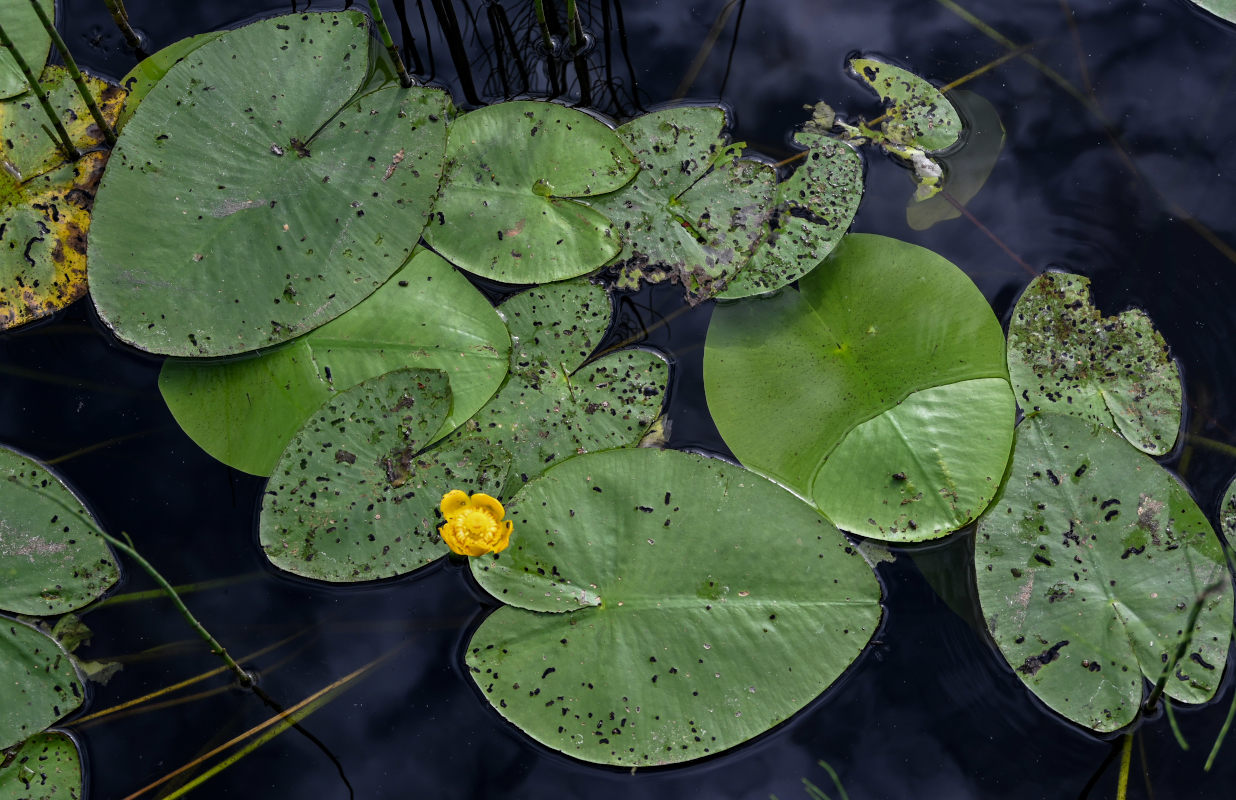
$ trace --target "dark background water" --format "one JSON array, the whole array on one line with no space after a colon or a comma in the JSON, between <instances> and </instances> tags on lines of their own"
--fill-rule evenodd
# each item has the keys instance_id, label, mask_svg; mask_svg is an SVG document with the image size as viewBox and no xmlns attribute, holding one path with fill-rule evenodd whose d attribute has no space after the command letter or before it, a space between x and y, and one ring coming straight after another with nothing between
<instances>
[{"instance_id":1,"label":"dark background water","mask_svg":"<svg viewBox=\"0 0 1236 800\"><path fill-rule=\"evenodd\" d=\"M342 772L360 797L505 797L802 798L804 777L837 796L818 759L834 766L852 798L1065 798L1079 797L1113 746L1057 718L1029 694L976 626L966 533L931 547L904 550L878 570L886 585L886 622L875 641L839 684L792 720L750 744L691 766L630 772L585 766L538 746L493 713L461 670L461 644L489 606L465 572L451 564L373 586L334 589L288 578L267 568L255 544L255 515L263 482L214 462L179 432L156 391L159 362L112 344L82 302L45 324L0 335L0 441L54 463L112 531L125 531L174 584L235 577L225 586L186 595L204 624L238 656L296 637L251 661L268 693L288 706L387 653L394 653L304 723L320 745L291 730L209 782L197 796L347 798ZM904 206L912 188L906 171L881 157L869 158L866 193L854 229L903 238L940 252L970 274L1003 319L1032 273L1052 266L1091 276L1099 305L1109 314L1134 304L1148 311L1180 361L1186 385L1186 435L1166 464L1179 472L1211 518L1236 467L1233 256L1236 140L1236 31L1179 0L1146 2L966 0L965 6L1092 100L1088 108L1032 63L1017 57L965 84L994 104L1008 133L1004 153L965 217L917 233L905 224ZM595 103L614 115L672 101L718 17L728 14L686 97L725 103L735 112L734 136L775 159L788 154L788 133L807 116L801 106L823 99L848 116L878 114L874 98L844 74L845 56L856 50L879 53L942 85L1000 57L1006 49L943 4L930 0L683 2L581 2L598 44L592 55ZM219 676L168 698L215 691L173 706L76 726L87 755L91 798L122 798L271 715L269 709ZM82 656L125 660L125 669L106 686L94 688L88 712L98 711L217 666L165 600L106 606L86 616L96 635ZM700 366L709 305L656 324L678 308L671 289L622 297L615 341L640 330L672 360L671 446L723 452L704 407ZM1177 713L1192 749L1182 752L1162 717L1142 726L1130 796L1165 798L1229 798L1236 783L1230 741L1211 774L1201 768L1232 695L1230 676L1216 704ZM280 2L157 3L128 1L129 14L156 50L181 37L291 8ZM65 0L60 25L83 67L119 79L135 62L97 0ZM488 2L455 0L476 95L499 100ZM466 94L436 14L446 3L409 4L409 25L422 65L466 104ZM1106 768L1091 797L1114 796L1115 768ZM147 576L128 568L124 591L151 589ZM529 3L506 2L511 20L527 18ZM624 57L617 29L619 9L628 47ZM382 4L399 38L396 8ZM546 91L535 73L526 91Z\"/></svg>"}]
</instances>

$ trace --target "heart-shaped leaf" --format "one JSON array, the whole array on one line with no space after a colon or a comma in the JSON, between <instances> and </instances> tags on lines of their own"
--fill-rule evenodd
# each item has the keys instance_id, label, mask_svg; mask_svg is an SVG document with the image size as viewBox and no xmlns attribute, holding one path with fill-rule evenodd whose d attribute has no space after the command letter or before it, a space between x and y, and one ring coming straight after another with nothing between
<instances>
[{"instance_id":1,"label":"heart-shaped leaf","mask_svg":"<svg viewBox=\"0 0 1236 800\"><path fill-rule=\"evenodd\" d=\"M490 614L474 633L465 651L468 670L494 709L542 744L588 762L628 766L680 763L726 750L783 722L828 688L856 658L874 633L881 616L880 587L867 564L832 525L779 486L730 464L682 452L633 448L599 452L567 460L522 488L511 505L514 528L508 550L470 562L478 582L507 605Z\"/></svg>"},{"instance_id":2,"label":"heart-shaped leaf","mask_svg":"<svg viewBox=\"0 0 1236 800\"><path fill-rule=\"evenodd\" d=\"M79 800L82 796L82 770L79 752L72 738L63 732L49 731L36 734L28 739L8 758L0 765L0 800Z\"/></svg>"},{"instance_id":3,"label":"heart-shaped leaf","mask_svg":"<svg viewBox=\"0 0 1236 800\"><path fill-rule=\"evenodd\" d=\"M40 732L78 707L83 701L83 688L77 677L71 658L56 641L32 626L8 617L0 616L0 750L6 749Z\"/></svg>"},{"instance_id":4,"label":"heart-shaped leaf","mask_svg":"<svg viewBox=\"0 0 1236 800\"><path fill-rule=\"evenodd\" d=\"M368 20L358 12L289 15L257 22L229 32L189 53L147 94L123 130L98 195L89 252L91 295L102 319L122 340L145 350L178 356L226 356L280 343L322 325L358 303L393 274L413 250L438 187L449 102L441 90L390 86L353 96L367 78Z\"/></svg>"}]
</instances>

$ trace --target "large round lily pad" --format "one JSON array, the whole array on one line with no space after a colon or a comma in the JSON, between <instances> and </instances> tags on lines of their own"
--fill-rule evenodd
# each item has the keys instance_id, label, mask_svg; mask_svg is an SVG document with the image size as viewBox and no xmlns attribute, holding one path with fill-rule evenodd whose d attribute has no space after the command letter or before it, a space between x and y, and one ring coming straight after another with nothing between
<instances>
[{"instance_id":1,"label":"large round lily pad","mask_svg":"<svg viewBox=\"0 0 1236 800\"><path fill-rule=\"evenodd\" d=\"M439 184L449 100L439 89L389 87L352 97L368 76L368 19L358 12L289 15L255 23L228 33L190 52L147 94L123 130L98 194L89 251L91 294L102 319L123 340L142 349L170 355L207 356L234 354L280 343L322 325L358 303L397 270L414 248Z\"/></svg>"},{"instance_id":2,"label":"large round lily pad","mask_svg":"<svg viewBox=\"0 0 1236 800\"><path fill-rule=\"evenodd\" d=\"M741 462L802 494L841 527L868 536L897 541L916 541L941 536L977 517L997 491L1010 452L1015 408L1004 365L1004 342L998 321L974 284L950 262L923 248L880 236L850 234L827 261L800 281L800 286L771 297L718 306L712 320L705 348L704 377L709 408L724 440Z\"/></svg>"},{"instance_id":3,"label":"large round lily pad","mask_svg":"<svg viewBox=\"0 0 1236 800\"><path fill-rule=\"evenodd\" d=\"M288 442L314 411L335 394L363 380L404 366L439 369L449 374L453 402L442 432L461 425L494 394L506 375L511 345L507 328L491 304L465 278L435 253L421 249L394 277L349 312L286 345L261 356L221 362L198 359L168 359L160 372L159 387L178 424L205 450L223 462L252 474L269 475Z\"/></svg>"},{"instance_id":4,"label":"large round lily pad","mask_svg":"<svg viewBox=\"0 0 1236 800\"><path fill-rule=\"evenodd\" d=\"M83 701L84 693L71 659L58 642L32 626L8 617L0 616L0 750L5 749L34 735L77 708Z\"/></svg>"},{"instance_id":5,"label":"large round lily pad","mask_svg":"<svg viewBox=\"0 0 1236 800\"><path fill-rule=\"evenodd\" d=\"M1172 450L1181 424L1182 389L1178 368L1165 343L1146 313L1138 309L1129 309L1113 317L1103 317L1091 302L1089 280L1083 276L1051 272L1035 277L1018 301L1009 324L1008 367L1015 392L1026 413L1042 410L1085 418L1120 433L1137 448L1156 456Z\"/></svg>"},{"instance_id":6,"label":"large round lily pad","mask_svg":"<svg viewBox=\"0 0 1236 800\"><path fill-rule=\"evenodd\" d=\"M58 731L48 731L31 736L11 756L0 763L0 800L79 800L82 796L82 770L80 756L75 743L68 734Z\"/></svg>"},{"instance_id":7,"label":"large round lily pad","mask_svg":"<svg viewBox=\"0 0 1236 800\"><path fill-rule=\"evenodd\" d=\"M259 541L269 560L280 568L302 576L334 582L366 581L406 574L446 554L447 548L438 535L436 510L444 494L453 489L497 494L507 470L509 457L481 440L467 439L426 453L421 452L445 419L450 408L451 394L446 374L438 370L402 369L363 381L324 404L304 425L281 456L264 496L259 525Z\"/></svg>"},{"instance_id":8,"label":"large round lily pad","mask_svg":"<svg viewBox=\"0 0 1236 800\"><path fill-rule=\"evenodd\" d=\"M606 217L572 198L585 198L619 189L636 175L639 163L610 128L585 113L547 102L512 101L481 108L459 117L451 125L447 149L449 165L431 222L424 232L428 243L456 265L481 276L513 283L529 284L560 280L585 274L601 266L619 251L619 242Z\"/></svg>"},{"instance_id":9,"label":"large round lily pad","mask_svg":"<svg viewBox=\"0 0 1236 800\"><path fill-rule=\"evenodd\" d=\"M1166 695L1191 704L1211 699L1221 682L1231 636L1233 601L1231 578L1219 541L1202 512L1175 478L1118 436L1090 422L1064 415L1041 414L1028 417L1019 428L1008 482L977 527L975 569L982 610L996 645L1019 677L1045 704L1077 723L1103 733L1127 726L1136 717L1147 679L1157 681L1169 667ZM1196 603L1202 606L1183 658L1172 663Z\"/></svg>"},{"instance_id":10,"label":"large round lily pad","mask_svg":"<svg viewBox=\"0 0 1236 800\"><path fill-rule=\"evenodd\" d=\"M0 448L0 610L37 616L54 616L79 609L100 596L119 579L119 569L93 518L78 499L56 476L34 461L8 449Z\"/></svg>"},{"instance_id":11,"label":"large round lily pad","mask_svg":"<svg viewBox=\"0 0 1236 800\"><path fill-rule=\"evenodd\" d=\"M465 655L468 671L496 710L538 742L588 762L628 766L680 763L723 751L777 726L826 690L858 656L876 630L881 616L880 587L868 565L833 526L790 493L760 477L728 463L679 452L635 448L605 451L566 460L520 490L509 508L514 527L510 547L496 556L473 559L473 573L485 589L507 604L486 618L470 639Z\"/></svg>"}]
</instances>

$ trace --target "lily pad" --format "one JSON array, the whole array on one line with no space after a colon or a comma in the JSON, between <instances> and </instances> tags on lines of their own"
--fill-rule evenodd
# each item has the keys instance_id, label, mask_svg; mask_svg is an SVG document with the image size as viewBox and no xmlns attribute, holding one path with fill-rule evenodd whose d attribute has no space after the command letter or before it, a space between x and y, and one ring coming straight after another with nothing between
<instances>
[{"instance_id":1,"label":"lily pad","mask_svg":"<svg viewBox=\"0 0 1236 800\"><path fill-rule=\"evenodd\" d=\"M51 45L50 37L28 0L0 0L0 14L7 35L17 48L30 70L37 75L47 61ZM9 50L0 46L0 99L13 97L27 91L31 88ZM38 0L50 20L55 18L55 0Z\"/></svg>"},{"instance_id":2,"label":"lily pad","mask_svg":"<svg viewBox=\"0 0 1236 800\"><path fill-rule=\"evenodd\" d=\"M833 526L784 489L729 463L670 450L622 449L590 454L562 462L520 490L510 508L514 529L507 551L471 561L474 576L486 590L507 604L486 618L470 639L465 656L468 671L494 709L538 742L585 761L633 767L683 762L720 752L768 731L802 709L835 682L871 639L881 619L880 587L867 563Z\"/></svg>"},{"instance_id":3,"label":"lily pad","mask_svg":"<svg viewBox=\"0 0 1236 800\"><path fill-rule=\"evenodd\" d=\"M506 374L511 346L506 326L489 301L441 257L422 249L382 287L342 316L278 349L250 358L221 362L167 359L159 377L160 391L178 423L204 450L230 466L258 475L269 475L292 436L324 401L365 379L405 366L440 369L449 375L453 402L440 435L467 421L495 392Z\"/></svg>"},{"instance_id":4,"label":"lily pad","mask_svg":"<svg viewBox=\"0 0 1236 800\"><path fill-rule=\"evenodd\" d=\"M1236 0L1191 0L1195 5L1229 22L1236 23Z\"/></svg>"},{"instance_id":5,"label":"lily pad","mask_svg":"<svg viewBox=\"0 0 1236 800\"><path fill-rule=\"evenodd\" d=\"M230 355L278 344L325 324L369 295L402 265L415 245L439 184L449 100L441 90L389 86L353 97L368 76L369 22L360 12L292 14L246 25L199 47L173 66L144 99L122 131L98 196L89 253L91 294L101 318L121 339L144 350L183 357Z\"/></svg>"},{"instance_id":6,"label":"lily pad","mask_svg":"<svg viewBox=\"0 0 1236 800\"><path fill-rule=\"evenodd\" d=\"M0 615L0 750L8 748L40 732L78 707L83 701L83 688L77 677L71 658L56 641L32 626Z\"/></svg>"},{"instance_id":7,"label":"lily pad","mask_svg":"<svg viewBox=\"0 0 1236 800\"><path fill-rule=\"evenodd\" d=\"M8 449L0 448L0 610L37 616L53 616L79 609L100 596L119 579L119 569L93 518L74 494L52 473L34 461Z\"/></svg>"},{"instance_id":8,"label":"lily pad","mask_svg":"<svg viewBox=\"0 0 1236 800\"><path fill-rule=\"evenodd\" d=\"M949 98L965 113L967 134L960 148L940 159L946 167L940 187L956 203L963 206L973 198L986 182L997 162L1004 146L1005 130L994 105L980 94L960 89L949 92ZM912 198L906 210L907 223L913 230L925 230L940 222L960 217L962 212L943 196L936 195L922 200Z\"/></svg>"},{"instance_id":9,"label":"lily pad","mask_svg":"<svg viewBox=\"0 0 1236 800\"><path fill-rule=\"evenodd\" d=\"M121 84L128 92L124 106L116 122L116 129L121 130L148 92L162 80L172 66L182 60L193 51L225 34L227 30L221 30L190 36L175 42L147 57L140 62L121 80Z\"/></svg>"},{"instance_id":10,"label":"lily pad","mask_svg":"<svg viewBox=\"0 0 1236 800\"><path fill-rule=\"evenodd\" d=\"M867 536L894 541L917 541L942 536L976 518L995 494L1009 457L1015 409L1005 370L1003 338L998 321L974 283L946 259L920 247L881 236L850 233L823 265L803 278L798 287L768 298L721 305L714 312L704 350L704 382L709 409L725 442L744 465L770 477L805 497L842 528Z\"/></svg>"},{"instance_id":11,"label":"lily pad","mask_svg":"<svg viewBox=\"0 0 1236 800\"><path fill-rule=\"evenodd\" d=\"M1009 326L1008 369L1019 402L1027 413L1040 410L1079 416L1115 430L1144 452L1160 456L1172 450L1181 424L1182 390L1178 369L1163 339L1144 312L1135 308L1106 319L1091 303L1088 278L1054 271L1036 276L1017 303Z\"/></svg>"},{"instance_id":12,"label":"lily pad","mask_svg":"<svg viewBox=\"0 0 1236 800\"><path fill-rule=\"evenodd\" d=\"M617 285L634 289L642 283L672 281L682 285L690 303L715 295L744 264L765 232L776 176L769 164L735 159L724 138L725 116L721 108L677 107L642 115L618 128L617 133L640 160L641 168L635 180L617 192L594 198L589 204L611 219L622 240L623 250L611 264L618 272Z\"/></svg>"},{"instance_id":13,"label":"lily pad","mask_svg":"<svg viewBox=\"0 0 1236 800\"><path fill-rule=\"evenodd\" d=\"M524 284L561 280L591 272L616 255L620 246L607 218L572 198L586 198L619 189L637 174L638 162L610 128L585 113L547 102L512 101L481 108L458 117L451 125L446 154L449 161L440 196L424 236L429 244L453 263L469 272L496 280Z\"/></svg>"},{"instance_id":14,"label":"lily pad","mask_svg":"<svg viewBox=\"0 0 1236 800\"><path fill-rule=\"evenodd\" d=\"M436 510L444 494L451 489L497 493L509 461L505 454L478 440L462 440L428 453L421 452L445 419L450 408L451 394L446 374L436 370L402 369L363 381L324 404L295 437L280 458L264 497L259 524L260 545L273 564L296 575L333 582L366 581L406 574L444 555L448 549L438 536Z\"/></svg>"},{"instance_id":15,"label":"lily pad","mask_svg":"<svg viewBox=\"0 0 1236 800\"><path fill-rule=\"evenodd\" d=\"M878 131L894 143L933 152L945 150L957 141L963 129L961 120L956 110L944 95L927 81L909 71L893 65L869 58L854 58L849 62L854 74L880 96L886 108L885 117Z\"/></svg>"},{"instance_id":16,"label":"lily pad","mask_svg":"<svg viewBox=\"0 0 1236 800\"><path fill-rule=\"evenodd\" d=\"M1231 578L1218 538L1183 486L1160 466L1119 437L1090 422L1065 415L1030 415L1019 428L1008 482L977 528L975 562L978 590L986 623L999 649L1021 680L1048 706L1078 724L1102 732L1118 730L1135 719L1147 680L1157 681L1175 655L1194 604L1203 604L1184 656L1172 666L1164 691L1172 698L1193 704L1212 698L1221 681L1230 641L1233 610Z\"/></svg>"},{"instance_id":17,"label":"lily pad","mask_svg":"<svg viewBox=\"0 0 1236 800\"><path fill-rule=\"evenodd\" d=\"M669 370L661 356L644 350L624 350L587 362L609 325L612 304L604 289L580 280L537 287L511 297L499 307L509 327L513 344L510 373L501 388L471 419L451 436L460 439L478 435L511 455L510 472L501 496L509 497L522 485L561 459L584 452L637 444L661 412Z\"/></svg>"},{"instance_id":18,"label":"lily pad","mask_svg":"<svg viewBox=\"0 0 1236 800\"><path fill-rule=\"evenodd\" d=\"M788 179L776 185L773 199L774 207L762 237L749 260L718 296L723 299L734 299L773 291L792 282L813 269L832 252L850 226L863 194L863 163L858 153L845 142L817 133L804 131L795 135L795 142L808 147L802 162Z\"/></svg>"},{"instance_id":19,"label":"lily pad","mask_svg":"<svg viewBox=\"0 0 1236 800\"><path fill-rule=\"evenodd\" d=\"M25 741L0 767L0 800L79 800L82 796L82 768L77 746L68 734L56 730L36 734Z\"/></svg>"}]
</instances>

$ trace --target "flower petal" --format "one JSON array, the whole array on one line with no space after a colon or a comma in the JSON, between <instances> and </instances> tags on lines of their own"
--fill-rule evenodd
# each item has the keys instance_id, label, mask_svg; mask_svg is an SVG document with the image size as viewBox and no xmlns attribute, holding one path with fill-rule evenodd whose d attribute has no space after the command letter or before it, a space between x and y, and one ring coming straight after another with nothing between
<instances>
[{"instance_id":1,"label":"flower petal","mask_svg":"<svg viewBox=\"0 0 1236 800\"><path fill-rule=\"evenodd\" d=\"M502 524L503 528L499 540L492 549L492 553L498 553L505 549L509 546L509 541L513 526L512 521L506 521Z\"/></svg>"},{"instance_id":2,"label":"flower petal","mask_svg":"<svg viewBox=\"0 0 1236 800\"><path fill-rule=\"evenodd\" d=\"M445 495L442 499L440 509L444 517L449 519L467 506L469 502L468 494L460 490L452 490Z\"/></svg>"},{"instance_id":3,"label":"flower petal","mask_svg":"<svg viewBox=\"0 0 1236 800\"><path fill-rule=\"evenodd\" d=\"M505 513L503 506L498 500L484 493L476 493L471 496L470 503L474 508L480 509L488 512L496 522L502 520Z\"/></svg>"}]
</instances>

